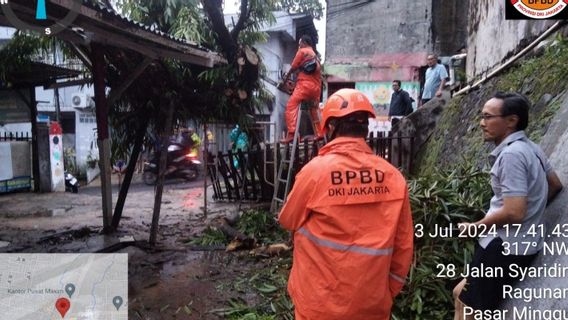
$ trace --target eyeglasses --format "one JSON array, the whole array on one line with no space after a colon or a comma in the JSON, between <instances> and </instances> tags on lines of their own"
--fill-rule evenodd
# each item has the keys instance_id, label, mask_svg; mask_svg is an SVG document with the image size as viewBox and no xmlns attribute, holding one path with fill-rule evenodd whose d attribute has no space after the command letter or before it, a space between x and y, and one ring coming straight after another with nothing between
<instances>
[{"instance_id":1,"label":"eyeglasses","mask_svg":"<svg viewBox=\"0 0 568 320\"><path fill-rule=\"evenodd\" d=\"M492 118L499 117L505 117L505 115L498 115L486 114L484 113L480 115L481 119L486 120L488 120Z\"/></svg>"}]
</instances>

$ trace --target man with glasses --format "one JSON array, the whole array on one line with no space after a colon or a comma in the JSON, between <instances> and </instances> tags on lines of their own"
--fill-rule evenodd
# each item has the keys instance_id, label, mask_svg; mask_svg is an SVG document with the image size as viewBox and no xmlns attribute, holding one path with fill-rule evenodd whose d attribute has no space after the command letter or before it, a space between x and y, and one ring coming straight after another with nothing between
<instances>
[{"instance_id":1,"label":"man with glasses","mask_svg":"<svg viewBox=\"0 0 568 320\"><path fill-rule=\"evenodd\" d=\"M446 82L446 79L448 76L446 69L442 64L438 64L437 56L433 54L429 54L427 57L427 64L429 67L426 71L425 78L425 82L421 101L421 105L423 105L435 97L442 97L442 90Z\"/></svg>"},{"instance_id":2,"label":"man with glasses","mask_svg":"<svg viewBox=\"0 0 568 320\"><path fill-rule=\"evenodd\" d=\"M474 223L463 223L459 225L460 229L473 230L484 224L487 231L476 244L472 261L463 273L465 277L453 291L456 310L454 320L473 319L488 312L499 312L497 308L504 299L504 287L513 285L518 279L509 273L510 266L515 264L521 267L528 267L541 249L544 241L543 235L533 230L541 230L539 226L544 223L543 216L546 206L563 187L540 147L528 139L524 131L527 127L530 104L527 98L519 94L498 92L483 106L480 124L485 141L495 143L496 147L489 156L489 160L492 165L491 172L491 185L494 195L491 199L489 209L484 218ZM479 270L488 270L494 272L492 276L485 275L491 273L478 274ZM523 246L526 242L538 244L536 246Z\"/></svg>"}]
</instances>

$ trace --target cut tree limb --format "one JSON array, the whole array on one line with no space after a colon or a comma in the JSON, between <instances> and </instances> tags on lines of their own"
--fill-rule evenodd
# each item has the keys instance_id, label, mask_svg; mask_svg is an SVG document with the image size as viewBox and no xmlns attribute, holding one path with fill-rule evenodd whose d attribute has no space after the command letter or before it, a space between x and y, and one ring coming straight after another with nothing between
<instances>
[{"instance_id":1,"label":"cut tree limb","mask_svg":"<svg viewBox=\"0 0 568 320\"><path fill-rule=\"evenodd\" d=\"M292 249L291 247L286 244L282 243L277 243L279 244L274 244L266 246L262 246L254 249L250 251L250 254L254 256L267 257L275 256L279 256L286 253L291 251Z\"/></svg>"},{"instance_id":2,"label":"cut tree limb","mask_svg":"<svg viewBox=\"0 0 568 320\"><path fill-rule=\"evenodd\" d=\"M228 238L233 239L245 240L250 239L250 238L240 232L236 229L229 225L228 221L225 219L221 219L216 227L225 234Z\"/></svg>"},{"instance_id":3,"label":"cut tree limb","mask_svg":"<svg viewBox=\"0 0 568 320\"><path fill-rule=\"evenodd\" d=\"M244 49L244 51L247 61L251 64L255 66L257 66L258 65L260 60L259 57L255 51L251 47L247 46Z\"/></svg>"},{"instance_id":4,"label":"cut tree limb","mask_svg":"<svg viewBox=\"0 0 568 320\"><path fill-rule=\"evenodd\" d=\"M221 219L217 227L226 236L232 240L230 244L227 246L226 251L234 251L240 249L250 249L255 246L256 240L245 235L229 225L228 221L225 219Z\"/></svg>"}]
</instances>

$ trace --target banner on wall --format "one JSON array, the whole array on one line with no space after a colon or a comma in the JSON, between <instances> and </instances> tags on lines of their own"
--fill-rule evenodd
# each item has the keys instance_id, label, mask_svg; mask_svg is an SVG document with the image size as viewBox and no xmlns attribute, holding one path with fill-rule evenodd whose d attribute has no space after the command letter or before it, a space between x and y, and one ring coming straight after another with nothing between
<instances>
[{"instance_id":1,"label":"banner on wall","mask_svg":"<svg viewBox=\"0 0 568 320\"><path fill-rule=\"evenodd\" d=\"M391 130L391 125L389 117L388 119L390 101L393 90L392 89L392 82L360 82L355 84L355 88L365 94L372 104L377 117L375 121L370 120L369 127L369 132L375 132L380 131L385 132ZM410 97L414 99L413 108L416 111L420 87L419 82L402 82L401 88L409 93Z\"/></svg>"}]
</instances>

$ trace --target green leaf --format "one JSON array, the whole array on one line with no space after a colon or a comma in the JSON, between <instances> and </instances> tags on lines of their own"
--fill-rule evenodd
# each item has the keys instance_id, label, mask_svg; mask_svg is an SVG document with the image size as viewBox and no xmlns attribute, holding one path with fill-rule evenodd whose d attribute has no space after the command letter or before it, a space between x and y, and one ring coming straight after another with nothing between
<instances>
[{"instance_id":1,"label":"green leaf","mask_svg":"<svg viewBox=\"0 0 568 320\"><path fill-rule=\"evenodd\" d=\"M265 283L258 287L257 286L257 290L264 293L272 293L278 290L278 288L272 285Z\"/></svg>"}]
</instances>

